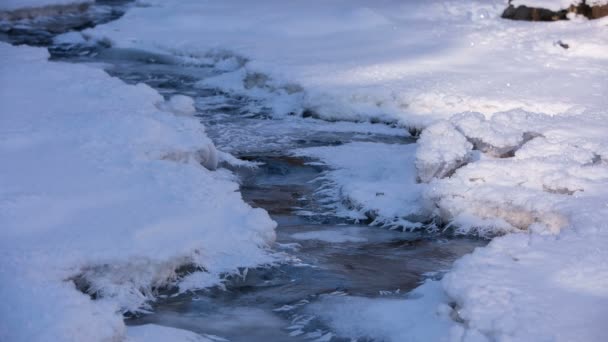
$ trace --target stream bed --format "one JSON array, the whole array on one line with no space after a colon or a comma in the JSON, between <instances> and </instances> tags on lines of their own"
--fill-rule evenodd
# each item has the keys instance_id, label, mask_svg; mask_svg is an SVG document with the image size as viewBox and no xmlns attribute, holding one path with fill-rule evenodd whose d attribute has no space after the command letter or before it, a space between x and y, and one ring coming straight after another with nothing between
<instances>
[{"instance_id":1,"label":"stream bed","mask_svg":"<svg viewBox=\"0 0 608 342\"><path fill-rule=\"evenodd\" d=\"M84 23L69 17L74 23L61 23L60 19L48 20L52 31L41 20L32 26L23 25L16 29L3 29L3 41L48 46L52 59L65 62L94 64L128 83L146 83L167 98L177 94L187 95L195 99L196 114L219 149L242 159L258 163L258 168L232 167L239 177L243 197L250 205L266 209L278 224L274 251L288 255L290 262L256 269L243 270L242 274L227 277L224 286L176 296L161 296L150 312L125 319L130 326L151 323L191 330L216 340L245 341L336 341L347 340L335 335L321 319L306 309L321 296L358 296L374 298L400 298L429 278L436 279L449 269L455 260L488 242L480 239L457 237L446 234L430 234L384 229L342 219L320 203L315 193L320 184L314 181L327 167L315 161L293 156L293 149L317 146L332 146L358 141L407 144L415 142L405 130L381 124L332 122L298 116L273 117L271 109L262 101L228 93L213 87L201 87L199 81L224 72L211 63L184 63L172 56L156 55L141 51L116 49L106 45L53 44L53 35L73 29L80 29L120 17L126 2L100 2L105 7L89 10L94 20Z\"/></svg>"}]
</instances>

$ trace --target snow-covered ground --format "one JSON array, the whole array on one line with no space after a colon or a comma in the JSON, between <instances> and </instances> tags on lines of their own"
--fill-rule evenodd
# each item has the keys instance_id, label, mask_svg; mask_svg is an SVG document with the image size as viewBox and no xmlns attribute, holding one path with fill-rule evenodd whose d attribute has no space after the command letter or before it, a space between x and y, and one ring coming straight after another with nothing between
<instances>
[{"instance_id":1,"label":"snow-covered ground","mask_svg":"<svg viewBox=\"0 0 608 342\"><path fill-rule=\"evenodd\" d=\"M86 35L101 39L106 37L117 47L146 49L198 58L211 55L240 56L225 65L234 71L214 80L216 84L233 91L271 97L277 113L300 112L304 109L326 118L358 120L378 119L421 127L439 118L445 118L459 112L472 110L486 114L518 108L550 114L580 112L588 106L608 106L603 90L608 71L605 67L608 56L604 21L570 21L547 24L505 21L499 18L507 1L378 1L371 3L367 1L265 1L252 4L247 1L212 2L147 0L144 7L133 8L120 20L86 31ZM558 40L568 44L570 49L559 47Z\"/></svg>"},{"instance_id":2,"label":"snow-covered ground","mask_svg":"<svg viewBox=\"0 0 608 342\"><path fill-rule=\"evenodd\" d=\"M608 96L608 21L581 19L549 23L517 22L499 19L507 1L316 1L210 2L145 0L119 20L85 31L84 37L64 36L62 42L108 40L116 47L140 49L176 56L194 63L212 58L227 72L198 84L266 100L278 117L291 112L331 119L395 122L402 126L425 128L415 146L362 143L300 150L295 153L320 159L331 168L324 177L335 187L326 189L329 196L352 202L351 218L372 211L386 222L421 212L432 213L459 233L500 237L458 261L441 281L427 282L405 299L329 298L315 309L341 337L370 336L393 341L440 339L474 341L607 341L605 318L608 314ZM51 336L121 336L124 328L115 311L142 305L140 289L172 278L171 268L185 261L199 264L209 271L189 278L188 284L207 284L205 278L241 265L246 255L253 264L269 260L259 247L272 239L272 223L266 215L243 204L228 173L207 171L191 161L195 150L211 146L195 123L157 111L158 95L145 86L129 87L93 69L44 62L40 51L3 47L2 96L2 159L15 161L2 167L3 226L21 228L2 230L2 281L3 315L11 319L2 322L0 336L27 338L40 336L40 327L57 318L61 323L42 332ZM93 303L63 280L82 273L98 293L109 299ZM66 97L66 104L46 103L44 98ZM229 246L214 243L219 235L231 237ZM198 230L199 223L222 229ZM35 325L26 331L6 327ZM71 238L55 233L58 226ZM117 269L107 272L110 260Z\"/></svg>"},{"instance_id":3,"label":"snow-covered ground","mask_svg":"<svg viewBox=\"0 0 608 342\"><path fill-rule=\"evenodd\" d=\"M0 47L0 160L0 272L0 341L97 341L119 340L126 336L135 340L147 340L145 326L125 333L122 312L145 310L156 289L175 283L183 290L217 284L222 273L273 261L264 248L274 240L274 223L262 209L253 209L243 202L233 175L225 170L210 171L217 166L217 152L198 120L183 115L194 108L183 98L166 103L156 91L145 85L130 86L98 69L81 65L47 62L48 54L44 49L12 46L2 43ZM176 270L183 266L192 267L192 273L181 280L176 278ZM161 328L150 327L152 336L163 333ZM90 294L84 294L76 288L75 281ZM183 340L192 340L192 334L182 333ZM94 302L89 295L98 297Z\"/></svg>"}]
</instances>

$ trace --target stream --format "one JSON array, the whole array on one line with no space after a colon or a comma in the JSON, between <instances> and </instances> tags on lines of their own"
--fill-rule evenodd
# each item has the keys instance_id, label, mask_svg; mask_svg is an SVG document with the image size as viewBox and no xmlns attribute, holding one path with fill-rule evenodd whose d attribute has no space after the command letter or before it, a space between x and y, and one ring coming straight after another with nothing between
<instances>
[{"instance_id":1,"label":"stream","mask_svg":"<svg viewBox=\"0 0 608 342\"><path fill-rule=\"evenodd\" d=\"M307 306L323 295L401 298L428 278L436 279L449 269L455 260L488 242L480 239L457 237L446 234L430 234L383 229L362 223L357 224L338 217L320 203L315 191L321 184L314 181L327 167L315 161L292 156L292 149L316 146L332 146L358 141L366 141L399 144L416 143L405 130L381 124L332 122L297 116L273 117L271 109L262 101L228 93L216 88L200 86L197 82L225 72L212 63L184 63L172 56L151 54L143 51L117 49L106 45L53 44L53 36L71 30L78 30L118 18L128 6L126 1L101 1L89 8L86 13L26 22L9 27L6 23L0 25L0 39L16 44L26 44L48 47L53 60L75 63L91 63L102 67L110 74L132 84L143 82L154 88L167 98L179 93L194 98L198 117L218 149L245 160L260 163L258 168L230 167L240 178L242 196L251 206L264 208L278 224L275 251L288 254L292 261L279 265L246 270L239 275L227 276L224 286L176 296L161 295L150 313L126 317L128 326L152 323L190 330L214 339L223 338L232 341L349 341L334 335L323 320L308 311Z\"/></svg>"}]
</instances>

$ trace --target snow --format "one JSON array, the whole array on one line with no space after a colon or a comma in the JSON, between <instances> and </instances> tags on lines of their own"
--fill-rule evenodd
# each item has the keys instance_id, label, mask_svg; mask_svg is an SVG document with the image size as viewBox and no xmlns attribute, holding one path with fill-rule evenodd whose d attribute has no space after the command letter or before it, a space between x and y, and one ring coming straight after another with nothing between
<instances>
[{"instance_id":1,"label":"snow","mask_svg":"<svg viewBox=\"0 0 608 342\"><path fill-rule=\"evenodd\" d=\"M166 107L162 108L163 110L170 111L178 115L191 115L195 113L196 109L194 105L194 101L191 97L179 94L176 94L171 97L166 103L165 101Z\"/></svg>"},{"instance_id":2,"label":"snow","mask_svg":"<svg viewBox=\"0 0 608 342\"><path fill-rule=\"evenodd\" d=\"M422 1L418 2L384 1L371 3L367 1L296 2L268 1L253 4L246 1L216 2L148 0L147 6L134 8L119 20L85 31L86 35L98 39L108 38L115 47L142 49L168 54L203 59L212 56L222 56L230 72L205 82L229 91L267 99L277 116L306 110L326 119L396 122L406 126L422 127L458 112L473 111L487 115L519 108L534 112L555 115L608 106L608 101L602 91L608 73L604 58L588 59L587 54L601 55L597 49L608 44L604 26L588 20L545 24L516 23L498 18L506 6L505 0L479 1ZM555 41L568 42L570 49L562 49Z\"/></svg>"},{"instance_id":3,"label":"snow","mask_svg":"<svg viewBox=\"0 0 608 342\"><path fill-rule=\"evenodd\" d=\"M0 158L4 161L0 170L0 292L0 341L75 341L118 340L133 335L122 321L122 312L144 310L158 287L175 284L183 291L218 283L222 273L273 261L265 247L274 240L275 224L263 210L252 208L243 202L233 175L224 170L211 171L204 167L215 149L198 120L158 109L172 109L155 90L141 84L130 86L98 69L80 65L47 62L48 53L41 49L0 44L1 65L0 70ZM180 283L175 270L184 265L199 267L198 282ZM75 283L99 298L92 300L76 288Z\"/></svg>"},{"instance_id":4,"label":"snow","mask_svg":"<svg viewBox=\"0 0 608 342\"><path fill-rule=\"evenodd\" d=\"M416 144L389 144L369 142L355 142L338 146L316 147L293 150L295 155L319 159L330 168L317 180L326 183L320 187L319 195L326 197L325 201L329 207L334 209L337 216L358 220L372 217L375 224L383 225L389 227L416 227L415 219L425 215L421 197L422 186L416 183L416 171L414 164Z\"/></svg>"},{"instance_id":5,"label":"snow","mask_svg":"<svg viewBox=\"0 0 608 342\"><path fill-rule=\"evenodd\" d=\"M434 178L443 178L453 173L455 169L468 162L471 154L472 145L450 122L440 122L426 128L422 133L418 142L418 147L416 151L416 158L415 162L418 178L421 182L428 182Z\"/></svg>"},{"instance_id":6,"label":"snow","mask_svg":"<svg viewBox=\"0 0 608 342\"><path fill-rule=\"evenodd\" d=\"M446 293L459 305L458 316L467 323L467 331L481 334L491 340L509 340L518 341L541 340L566 341L574 340L601 341L607 339L608 334L601 320L608 306L608 255L603 247L608 243L608 205L608 165L606 161L607 133L606 112L590 112L578 115L551 116L517 111L497 114L487 120L481 120L476 114L460 115L452 120L478 123L475 127L468 127L474 136L502 140L502 133L515 137L527 131L533 137L516 148L512 156L497 158L488 153L457 170L451 178L433 180L422 195L436 206L435 213L462 233L488 235L513 232L508 235L495 238L486 248L482 248L456 262L442 282Z\"/></svg>"},{"instance_id":7,"label":"snow","mask_svg":"<svg viewBox=\"0 0 608 342\"><path fill-rule=\"evenodd\" d=\"M462 113L430 126L422 132L417 144L391 145L376 143L355 143L338 146L296 150L297 154L321 159L331 168L322 178L329 183L323 191L336 201L348 199L355 207L352 216L374 210L389 223L391 217L411 213L412 205L406 201L393 206L408 196L421 196L411 202L419 205L420 212L432 212L458 233L495 237L490 244L457 261L435 289L430 291L426 284L411 294L423 289L438 299L417 310L416 301L409 299L376 299L344 297L326 299L313 311L340 336L351 338L372 337L389 341L459 340L472 341L499 340L528 341L546 340L559 341L604 341L608 334L601 320L608 312L608 254L603 247L608 243L608 181L606 112L590 112L553 116L516 110L496 114L487 119L477 113ZM444 319L434 314L439 310L467 323L462 325L456 321L433 327ZM312 232L307 238L326 239L335 238L332 232ZM428 184L415 184L415 172L425 177ZM391 203L380 202L374 194L380 190ZM438 164L454 173L450 176L432 170L439 169ZM423 329L411 329L407 322L414 319ZM434 337L426 336L433 329Z\"/></svg>"},{"instance_id":8,"label":"snow","mask_svg":"<svg viewBox=\"0 0 608 342\"><path fill-rule=\"evenodd\" d=\"M608 336L604 318L608 312L608 267L606 263L608 256L605 246L608 241L603 223L604 232L599 235L584 234L579 231L568 231L558 237L521 234L514 234L496 239L487 247L480 249L456 262L453 269L443 280L443 285L450 297L455 299L460 307L458 311L459 316L467 322L469 330L478 332L493 340L532 341L604 341Z\"/></svg>"},{"instance_id":9,"label":"snow","mask_svg":"<svg viewBox=\"0 0 608 342\"><path fill-rule=\"evenodd\" d=\"M58 6L75 5L92 3L94 0L3 0L0 4L0 11L10 11L28 9L34 9L46 7L51 6Z\"/></svg>"},{"instance_id":10,"label":"snow","mask_svg":"<svg viewBox=\"0 0 608 342\"><path fill-rule=\"evenodd\" d=\"M517 137L527 133L531 138L520 147L516 148L512 157L496 158L489 153L457 170L451 178L433 181L424 194L437 207L436 214L448 221L457 223L461 230L480 229L490 232L515 231L533 226L538 230L558 233L571 222L561 206L577 206L577 202L587 197L602 198L601 188L607 186L608 168L605 163L608 143L605 133L608 127L603 119L606 114L598 113L555 117L518 111L495 114L490 120L472 121L478 123L474 129L474 137L484 136L495 131L501 131L503 126L510 126L504 130L507 135ZM499 134L494 139L503 139ZM454 140L457 145L461 140ZM484 223L478 220L489 220ZM420 141L422 149L424 141ZM462 120L462 115L456 118Z\"/></svg>"},{"instance_id":11,"label":"snow","mask_svg":"<svg viewBox=\"0 0 608 342\"><path fill-rule=\"evenodd\" d=\"M318 1L211 2L146 0L119 20L84 31L87 39L109 40L116 48L138 49L191 61L213 60L226 72L197 84L263 100L277 117L305 113L322 119L396 123L405 127L425 128L417 144L406 145L365 142L297 150L293 153L321 160L329 168L321 178L321 195L339 216L361 220L371 216L378 225L420 228L417 219L435 216L457 233L493 237L492 243L459 260L441 282L427 282L404 299L326 298L314 311L340 335L352 338L370 336L393 341L416 340L607 341L603 319L607 315L608 171L608 65L606 20L575 20L550 23L518 22L498 19L507 1ZM46 62L42 50L3 47L0 157L5 161L0 179L2 217L0 275L2 282L0 340L91 340L126 336L119 311L144 308L154 285L175 281L175 267L194 262L209 271L191 274L178 284L181 290L217 283L221 272L270 260L262 248L273 239L273 224L266 214L244 205L232 175L224 170L211 171L219 161L235 161L215 149L196 120L188 117L192 103L183 97L167 102L147 86L127 86L96 69ZM102 299L94 301L77 291L68 279L81 274ZM345 237L318 232L299 237L330 240ZM271 124L257 131L260 145L275 127ZM563 8L564 1L542 1L543 8ZM79 42L72 32L56 41ZM352 132L352 125L331 124ZM250 139L233 145L256 145ZM291 130L307 130L305 124Z\"/></svg>"}]
</instances>

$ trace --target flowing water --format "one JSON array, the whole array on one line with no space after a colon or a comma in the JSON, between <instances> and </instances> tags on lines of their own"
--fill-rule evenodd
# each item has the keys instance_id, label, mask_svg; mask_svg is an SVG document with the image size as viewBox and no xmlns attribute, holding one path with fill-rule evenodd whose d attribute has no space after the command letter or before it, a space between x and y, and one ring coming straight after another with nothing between
<instances>
[{"instance_id":1,"label":"flowing water","mask_svg":"<svg viewBox=\"0 0 608 342\"><path fill-rule=\"evenodd\" d=\"M305 309L321 295L379 297L401 297L426 279L439 277L459 257L486 243L481 240L442 235L393 231L350 222L337 217L316 199L315 190L320 184L313 182L326 167L294 156L289 152L294 148L337 145L355 141L368 141L407 144L414 142L404 130L380 124L331 122L297 116L273 117L271 108L263 101L227 93L219 89L202 86L197 82L224 72L214 64L213 58L197 63L186 62L175 56L152 54L140 51L115 49L104 43L78 45L66 44L52 45L52 37L58 33L90 26L119 17L126 8L126 1L103 1L87 10L88 20L72 16L24 22L17 28L0 24L3 39L9 42L48 46L53 59L67 62L95 64L128 83L145 83L156 89L167 98L178 93L195 98L198 116L218 148L243 159L260 163L258 168L232 168L240 176L242 197L253 206L266 209L278 223L275 251L287 254L291 261L276 266L245 270L240 274L227 277L225 286L177 296L161 296L151 313L127 318L127 324L134 325L153 323L195 331L209 337L218 336L233 341L279 341L342 340L333 335L324 322Z\"/></svg>"}]
</instances>

